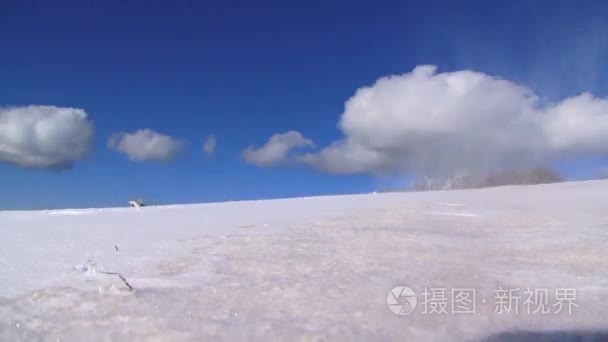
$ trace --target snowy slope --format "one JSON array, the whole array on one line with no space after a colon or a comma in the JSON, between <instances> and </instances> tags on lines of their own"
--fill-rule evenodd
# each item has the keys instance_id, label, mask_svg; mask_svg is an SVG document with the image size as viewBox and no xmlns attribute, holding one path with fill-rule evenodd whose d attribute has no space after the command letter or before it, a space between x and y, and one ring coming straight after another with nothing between
<instances>
[{"instance_id":1,"label":"snowy slope","mask_svg":"<svg viewBox=\"0 0 608 342\"><path fill-rule=\"evenodd\" d=\"M33 339L101 340L120 339L194 340L203 338L240 339L369 339L447 340L565 336L561 333L600 338L608 325L608 181L592 181L560 184L441 192L379 194L156 207L15 212L0 212L0 340ZM556 288L576 289L574 312L526 314L522 295L518 313L495 313L497 289L549 289L552 295ZM476 298L475 314L424 313L422 305L424 288L447 289L451 307L450 289L475 289ZM417 294L418 306L409 315L394 315L387 307L387 293L397 285L407 285ZM541 335L496 335L527 330ZM131 291L115 273L120 273L136 291Z\"/></svg>"}]
</instances>

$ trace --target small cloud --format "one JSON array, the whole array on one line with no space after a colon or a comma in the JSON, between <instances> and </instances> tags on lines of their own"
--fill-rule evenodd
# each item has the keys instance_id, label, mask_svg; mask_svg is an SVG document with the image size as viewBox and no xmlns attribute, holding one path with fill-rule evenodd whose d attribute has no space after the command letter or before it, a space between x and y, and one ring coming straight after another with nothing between
<instances>
[{"instance_id":1,"label":"small cloud","mask_svg":"<svg viewBox=\"0 0 608 342\"><path fill-rule=\"evenodd\" d=\"M304 138L299 132L293 131L289 131L289 132L273 135L266 144L261 147L250 146L242 152L242 156L246 162L259 166L268 167L278 165L286 162L288 155L291 150L299 147L314 146L314 144L312 140Z\"/></svg>"},{"instance_id":2,"label":"small cloud","mask_svg":"<svg viewBox=\"0 0 608 342\"><path fill-rule=\"evenodd\" d=\"M90 151L94 135L94 125L88 120L86 112L82 109L62 107L29 105L31 106L0 108L0 161L28 168L62 168L71 167L74 162L82 158Z\"/></svg>"},{"instance_id":3,"label":"small cloud","mask_svg":"<svg viewBox=\"0 0 608 342\"><path fill-rule=\"evenodd\" d=\"M202 146L202 151L209 156L211 156L214 152L215 151L217 142L214 134L210 134L205 141Z\"/></svg>"},{"instance_id":4,"label":"small cloud","mask_svg":"<svg viewBox=\"0 0 608 342\"><path fill-rule=\"evenodd\" d=\"M184 145L181 141L166 135L158 133L150 129L141 129L131 133L121 132L113 134L108 140L107 145L110 149L126 154L131 161L169 161L175 158Z\"/></svg>"}]
</instances>

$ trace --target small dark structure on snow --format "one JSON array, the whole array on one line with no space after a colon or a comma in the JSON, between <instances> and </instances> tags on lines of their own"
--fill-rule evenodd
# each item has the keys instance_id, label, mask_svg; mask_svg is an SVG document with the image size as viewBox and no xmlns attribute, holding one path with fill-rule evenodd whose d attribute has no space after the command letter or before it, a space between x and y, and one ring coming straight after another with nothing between
<instances>
[{"instance_id":1,"label":"small dark structure on snow","mask_svg":"<svg viewBox=\"0 0 608 342\"><path fill-rule=\"evenodd\" d=\"M136 199L134 200L130 200L128 203L128 204L130 207L139 208L145 206L145 202L141 199Z\"/></svg>"}]
</instances>

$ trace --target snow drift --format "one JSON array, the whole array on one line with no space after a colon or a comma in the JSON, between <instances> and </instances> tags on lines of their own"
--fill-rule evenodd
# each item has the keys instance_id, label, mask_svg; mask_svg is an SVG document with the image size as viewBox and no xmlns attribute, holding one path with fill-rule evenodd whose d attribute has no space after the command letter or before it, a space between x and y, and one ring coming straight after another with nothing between
<instances>
[{"instance_id":1,"label":"snow drift","mask_svg":"<svg viewBox=\"0 0 608 342\"><path fill-rule=\"evenodd\" d=\"M444 340L483 339L502 340L579 337L602 339L608 326L608 311L603 300L608 297L608 252L605 247L608 240L608 181L583 182L440 192L378 194L141 208L0 212L0 229L3 238L0 256L0 340L60 339L67 340L154 340L253 339ZM431 288L448 290L462 288L474 289L477 296L475 314L424 313L424 291ZM575 289L576 297L572 312L526 314L523 293L528 289ZM410 287L418 298L418 306L408 315L395 315L387 306L387 293L399 285ZM518 313L496 313L496 290L517 288L522 292Z\"/></svg>"}]
</instances>

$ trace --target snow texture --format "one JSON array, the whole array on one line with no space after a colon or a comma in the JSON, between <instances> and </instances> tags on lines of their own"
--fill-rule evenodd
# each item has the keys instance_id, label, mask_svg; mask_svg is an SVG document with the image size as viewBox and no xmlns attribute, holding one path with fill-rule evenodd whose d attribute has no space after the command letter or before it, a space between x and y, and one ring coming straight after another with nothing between
<instances>
[{"instance_id":1,"label":"snow texture","mask_svg":"<svg viewBox=\"0 0 608 342\"><path fill-rule=\"evenodd\" d=\"M453 340L491 340L498 341L581 338L607 339L608 314L604 299L608 298L608 181L416 193L396 193L154 207L0 212L0 285L0 340L242 340ZM522 306L518 314L496 314L493 299L498 288L576 288L576 306L571 314L525 314ZM423 314L421 305L423 288L475 288L477 298L477 314ZM397 316L387 308L386 295L397 285L410 286L418 296L418 307L409 315Z\"/></svg>"}]
</instances>

